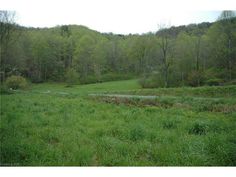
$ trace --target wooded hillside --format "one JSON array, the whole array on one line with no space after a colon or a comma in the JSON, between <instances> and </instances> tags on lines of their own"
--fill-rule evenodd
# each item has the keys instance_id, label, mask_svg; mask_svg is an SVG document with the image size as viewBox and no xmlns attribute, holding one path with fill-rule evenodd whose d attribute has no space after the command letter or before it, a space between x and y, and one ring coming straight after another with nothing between
<instances>
[{"instance_id":1,"label":"wooded hillside","mask_svg":"<svg viewBox=\"0 0 236 177\"><path fill-rule=\"evenodd\" d=\"M219 84L231 81L236 78L236 21L235 14L223 12L217 21L213 23L192 24L184 26L165 28L161 28L155 33L122 35L109 33L102 33L95 31L83 26L71 25L58 26L53 28L28 28L20 26L14 23L12 13L7 11L0 11L1 27L1 54L1 81L12 75L21 75L29 79L33 82L58 81L66 81L68 77L73 76L73 73L79 76L77 82L82 84L89 83L132 78L143 78L139 81L144 87L173 86L187 85L198 86L204 84Z\"/></svg>"}]
</instances>

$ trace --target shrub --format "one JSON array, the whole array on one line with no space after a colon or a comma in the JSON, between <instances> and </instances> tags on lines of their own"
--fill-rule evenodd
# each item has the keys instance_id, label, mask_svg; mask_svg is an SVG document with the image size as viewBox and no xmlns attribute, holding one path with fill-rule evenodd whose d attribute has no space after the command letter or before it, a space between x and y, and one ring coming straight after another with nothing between
<instances>
[{"instance_id":1,"label":"shrub","mask_svg":"<svg viewBox=\"0 0 236 177\"><path fill-rule=\"evenodd\" d=\"M80 79L80 83L82 84L86 84L97 83L98 81L96 77L92 75L89 75L83 78L82 76Z\"/></svg>"},{"instance_id":2,"label":"shrub","mask_svg":"<svg viewBox=\"0 0 236 177\"><path fill-rule=\"evenodd\" d=\"M210 68L206 70L205 69L204 74L205 78L212 79L217 78L221 78L221 74L222 70L215 68Z\"/></svg>"},{"instance_id":3,"label":"shrub","mask_svg":"<svg viewBox=\"0 0 236 177\"><path fill-rule=\"evenodd\" d=\"M164 85L164 83L160 74L156 72L152 72L154 73L146 74L140 79L139 78L139 83L142 87L143 88L150 88L163 87Z\"/></svg>"},{"instance_id":4,"label":"shrub","mask_svg":"<svg viewBox=\"0 0 236 177\"><path fill-rule=\"evenodd\" d=\"M34 83L43 83L43 81L44 81L42 77L42 73L41 72L37 70L32 70L34 71L30 72L30 76L29 74L31 82Z\"/></svg>"},{"instance_id":5,"label":"shrub","mask_svg":"<svg viewBox=\"0 0 236 177\"><path fill-rule=\"evenodd\" d=\"M153 88L157 87L157 83L151 78L147 78L143 77L144 78L139 79L139 83L142 87L143 88Z\"/></svg>"},{"instance_id":6,"label":"shrub","mask_svg":"<svg viewBox=\"0 0 236 177\"><path fill-rule=\"evenodd\" d=\"M134 78L134 75L130 74L126 74L112 73L105 73L107 74L103 74L99 76L95 75L87 75L86 77L82 78L80 78L80 83L83 84L87 84L96 83L112 81L121 80L126 80Z\"/></svg>"},{"instance_id":7,"label":"shrub","mask_svg":"<svg viewBox=\"0 0 236 177\"><path fill-rule=\"evenodd\" d=\"M224 85L236 85L236 79L230 81L225 83Z\"/></svg>"},{"instance_id":8,"label":"shrub","mask_svg":"<svg viewBox=\"0 0 236 177\"><path fill-rule=\"evenodd\" d=\"M188 85L192 86L196 87L194 86L199 86L203 85L204 81L204 74L202 72L196 71L192 71L188 76L187 81Z\"/></svg>"},{"instance_id":9,"label":"shrub","mask_svg":"<svg viewBox=\"0 0 236 177\"><path fill-rule=\"evenodd\" d=\"M77 84L79 80L79 75L76 71L75 69L71 68L69 69L68 69L65 75L66 83L69 85L67 86L71 86Z\"/></svg>"},{"instance_id":10,"label":"shrub","mask_svg":"<svg viewBox=\"0 0 236 177\"><path fill-rule=\"evenodd\" d=\"M215 79L210 79L205 82L207 85L212 86L217 86L221 85L224 81L223 80L218 78L213 78Z\"/></svg>"},{"instance_id":11,"label":"shrub","mask_svg":"<svg viewBox=\"0 0 236 177\"><path fill-rule=\"evenodd\" d=\"M131 74L126 74L112 73L107 73L102 75L100 80L103 82L109 81L122 80L126 80L134 78L135 77Z\"/></svg>"},{"instance_id":12,"label":"shrub","mask_svg":"<svg viewBox=\"0 0 236 177\"><path fill-rule=\"evenodd\" d=\"M7 88L6 85L1 85L0 88L0 94L12 94L12 91Z\"/></svg>"},{"instance_id":13,"label":"shrub","mask_svg":"<svg viewBox=\"0 0 236 177\"><path fill-rule=\"evenodd\" d=\"M23 89L27 87L27 82L25 78L21 76L11 76L7 78L6 81L6 85L8 88L17 89Z\"/></svg>"}]
</instances>

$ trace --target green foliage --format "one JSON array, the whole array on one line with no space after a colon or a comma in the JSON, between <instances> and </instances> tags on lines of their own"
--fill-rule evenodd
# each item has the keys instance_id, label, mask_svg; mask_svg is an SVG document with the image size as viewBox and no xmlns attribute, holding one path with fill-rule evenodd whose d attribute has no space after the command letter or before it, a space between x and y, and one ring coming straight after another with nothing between
<instances>
[{"instance_id":1,"label":"green foliage","mask_svg":"<svg viewBox=\"0 0 236 177\"><path fill-rule=\"evenodd\" d=\"M139 80L139 84L140 84L142 88L153 88L157 87L157 84L153 78L148 78L150 79L143 77L140 79Z\"/></svg>"},{"instance_id":2,"label":"green foliage","mask_svg":"<svg viewBox=\"0 0 236 177\"><path fill-rule=\"evenodd\" d=\"M199 86L203 85L205 78L203 73L198 71L192 71L188 76L188 77L187 81L188 85L193 86Z\"/></svg>"},{"instance_id":3,"label":"green foliage","mask_svg":"<svg viewBox=\"0 0 236 177\"><path fill-rule=\"evenodd\" d=\"M210 68L206 70L205 69L204 74L205 78L209 80L209 79L213 79L220 78L222 74L220 73L225 72L220 69L214 68Z\"/></svg>"},{"instance_id":4,"label":"green foliage","mask_svg":"<svg viewBox=\"0 0 236 177\"><path fill-rule=\"evenodd\" d=\"M0 94L12 94L13 93L10 89L9 90L5 84L1 84L0 87Z\"/></svg>"},{"instance_id":5,"label":"green foliage","mask_svg":"<svg viewBox=\"0 0 236 177\"><path fill-rule=\"evenodd\" d=\"M177 127L177 122L173 120L167 120L163 122L163 128L166 129L173 129Z\"/></svg>"},{"instance_id":6,"label":"green foliage","mask_svg":"<svg viewBox=\"0 0 236 177\"><path fill-rule=\"evenodd\" d=\"M218 78L213 78L215 79L210 79L206 81L205 80L206 85L213 86L217 86L221 85L224 81L223 80Z\"/></svg>"},{"instance_id":7,"label":"green foliage","mask_svg":"<svg viewBox=\"0 0 236 177\"><path fill-rule=\"evenodd\" d=\"M205 79L204 83L207 85L212 86L217 86L222 85L224 84L224 80L220 78L222 78L222 72L225 72L219 69L211 68L207 69L209 70L204 71L204 75Z\"/></svg>"},{"instance_id":8,"label":"green foliage","mask_svg":"<svg viewBox=\"0 0 236 177\"><path fill-rule=\"evenodd\" d=\"M68 69L65 75L65 79L67 84L69 85L67 86L71 86L77 84L78 84L79 80L79 76L75 69L71 68L69 69Z\"/></svg>"},{"instance_id":9,"label":"green foliage","mask_svg":"<svg viewBox=\"0 0 236 177\"><path fill-rule=\"evenodd\" d=\"M139 83L142 87L143 88L151 88L162 87L164 86L164 82L162 78L161 77L160 73L156 73L154 72L150 74L145 74L143 77L139 79Z\"/></svg>"},{"instance_id":10,"label":"green foliage","mask_svg":"<svg viewBox=\"0 0 236 177\"><path fill-rule=\"evenodd\" d=\"M186 104L194 105L201 104L206 100L198 101L203 97L211 97L211 100L215 100L213 105L217 103L222 104L227 107L231 104L235 104L235 86L186 88L152 89L140 89L136 79L96 84L79 85L70 88L64 87L65 84L46 83L42 84L33 84L31 91L17 92L12 95L1 95L1 117L1 149L0 153L2 166L117 166L235 166L235 138L236 134L235 127L235 111L227 114L207 111L202 112L190 110L187 108L176 105L176 101L182 100ZM149 93L165 95L164 99L169 106L165 108L154 106L146 107L108 104L88 99L89 93L118 91L128 93L130 89L138 94ZM218 100L219 97L227 97L222 100ZM180 94L190 96L184 98ZM177 98L170 97L175 94Z\"/></svg>"},{"instance_id":11,"label":"green foliage","mask_svg":"<svg viewBox=\"0 0 236 177\"><path fill-rule=\"evenodd\" d=\"M49 28L28 28L15 25L10 13L1 10L1 20L1 64L0 68L1 82L7 78L5 86L1 85L1 96L0 119L0 136L1 140L0 165L15 166L43 166L47 165L54 166L89 166L182 166L236 166L236 159L236 133L235 129L236 95L235 79L236 75L235 45L236 37L236 19L232 13L226 11L220 16L219 21L212 23L193 24L160 30L156 33L150 33L139 35L120 35L100 33L83 26L73 25L66 25ZM68 89L63 83L57 84L33 84L32 90L16 91L11 89L26 88L26 80L19 76L10 75L24 75L33 82L37 83L51 81L61 82L66 81L68 86L75 86ZM98 103L99 99L88 99L90 93L105 93L132 94L125 98L107 97ZM172 87L189 85L194 86L201 86L205 84L210 85L196 88L191 87L147 89L141 89L167 86ZM143 75L138 84L137 80L113 81L139 77ZM132 97L131 95L150 95L150 100L143 97ZM5 23L6 17L10 17L9 23ZM98 84L89 83L112 81ZM88 85L75 85L79 83Z\"/></svg>"},{"instance_id":12,"label":"green foliage","mask_svg":"<svg viewBox=\"0 0 236 177\"><path fill-rule=\"evenodd\" d=\"M103 74L101 77L101 81L104 82L110 81L121 80L126 80L134 78L134 75L132 74L124 74L120 73L122 74L114 73L105 73L107 74Z\"/></svg>"},{"instance_id":13,"label":"green foliage","mask_svg":"<svg viewBox=\"0 0 236 177\"><path fill-rule=\"evenodd\" d=\"M9 27L9 41L16 41L14 42L8 42L7 48L2 47L2 56L1 77L4 81L5 76L16 75L24 75L35 83L50 81L62 82L66 73L68 68L75 68L80 77L80 83L83 84L133 78L138 78L146 73L150 73L140 79L140 84L145 88L163 87L167 84L169 88L187 85L196 86L200 86L209 80L209 84L214 85L218 83L210 81L213 79L221 79L225 82L229 82L236 78L236 64L234 58L236 49L234 43L236 36L235 30L236 26L236 18L233 17L226 20L225 19L212 23L191 24L187 26L173 27L161 30L156 33L151 33L140 35L120 35L100 33L89 29L87 27L74 25L65 25L47 29L21 28L12 24ZM160 74L155 77L154 71ZM165 35L168 39L162 40ZM8 41L4 40L3 45ZM162 42L169 43L166 45Z\"/></svg>"},{"instance_id":14,"label":"green foliage","mask_svg":"<svg viewBox=\"0 0 236 177\"><path fill-rule=\"evenodd\" d=\"M200 135L204 135L206 134L208 129L208 125L204 122L195 122L189 130L189 134Z\"/></svg>"},{"instance_id":15,"label":"green foliage","mask_svg":"<svg viewBox=\"0 0 236 177\"><path fill-rule=\"evenodd\" d=\"M236 85L236 78L235 80L231 80L231 81L225 83L224 85Z\"/></svg>"},{"instance_id":16,"label":"green foliage","mask_svg":"<svg viewBox=\"0 0 236 177\"><path fill-rule=\"evenodd\" d=\"M131 128L130 133L130 140L135 141L142 140L145 136L145 131L142 125L135 125Z\"/></svg>"},{"instance_id":17,"label":"green foliage","mask_svg":"<svg viewBox=\"0 0 236 177\"><path fill-rule=\"evenodd\" d=\"M116 93L132 95L147 95L164 96L168 95L169 96L175 96L182 97L182 98L190 96L195 98L200 97L212 98L216 97L235 98L236 96L236 88L234 85L230 85L228 86L217 86L209 87L211 86L193 87L187 87L171 88L167 88L147 89L136 89L124 91L119 92L121 91L112 92L112 93Z\"/></svg>"},{"instance_id":18,"label":"green foliage","mask_svg":"<svg viewBox=\"0 0 236 177\"><path fill-rule=\"evenodd\" d=\"M15 89L25 89L27 86L28 85L26 79L24 77L20 76L11 76L7 78L6 81L6 85L8 88Z\"/></svg>"},{"instance_id":19,"label":"green foliage","mask_svg":"<svg viewBox=\"0 0 236 177\"><path fill-rule=\"evenodd\" d=\"M105 82L112 81L125 80L132 79L134 77L133 74L127 74L111 73L107 73L102 75L98 78L98 77L93 75L89 75L85 78L81 78L80 83L83 84L89 84L94 83Z\"/></svg>"}]
</instances>

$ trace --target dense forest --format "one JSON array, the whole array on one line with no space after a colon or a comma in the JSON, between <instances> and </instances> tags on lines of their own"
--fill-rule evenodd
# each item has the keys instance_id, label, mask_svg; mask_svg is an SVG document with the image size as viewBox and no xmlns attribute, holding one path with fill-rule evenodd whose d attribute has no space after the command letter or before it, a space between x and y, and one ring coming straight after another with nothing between
<instances>
[{"instance_id":1,"label":"dense forest","mask_svg":"<svg viewBox=\"0 0 236 177\"><path fill-rule=\"evenodd\" d=\"M195 86L206 85L218 85L235 82L236 74L236 20L234 12L230 11L224 11L214 23L191 24L186 26L170 27L168 28L161 24L158 31L154 33L121 35L120 34L102 33L92 30L84 26L70 25L57 26L52 28L30 28L17 25L14 21L14 13L7 11L0 11L0 38L1 82L5 81L7 77L14 75L20 75L35 83L52 81L61 82L80 83L80 84L132 78L140 78L140 83L144 87L173 87L185 85Z\"/></svg>"}]
</instances>

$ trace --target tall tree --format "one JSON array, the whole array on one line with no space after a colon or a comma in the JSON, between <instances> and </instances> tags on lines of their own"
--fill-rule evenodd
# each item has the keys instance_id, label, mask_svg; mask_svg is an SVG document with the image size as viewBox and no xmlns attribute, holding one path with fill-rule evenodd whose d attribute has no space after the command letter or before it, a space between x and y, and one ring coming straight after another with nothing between
<instances>
[{"instance_id":1,"label":"tall tree","mask_svg":"<svg viewBox=\"0 0 236 177\"><path fill-rule=\"evenodd\" d=\"M162 55L161 54L161 59L164 75L164 86L167 87L168 87L169 83L168 82L170 63L171 65L171 55L170 57L171 51L171 40L170 36L169 31L165 30L166 29L162 26L160 26L159 35L158 33L159 42L158 42Z\"/></svg>"},{"instance_id":2,"label":"tall tree","mask_svg":"<svg viewBox=\"0 0 236 177\"><path fill-rule=\"evenodd\" d=\"M81 83L86 82L89 75L89 74L93 73L93 54L94 46L95 42L92 36L86 35L84 35L80 40L77 46L76 45L75 55L75 59L74 57L75 63L75 67L79 73L81 81Z\"/></svg>"},{"instance_id":3,"label":"tall tree","mask_svg":"<svg viewBox=\"0 0 236 177\"><path fill-rule=\"evenodd\" d=\"M218 19L220 23L221 23L223 28L223 32L226 34L228 43L227 46L227 56L228 64L229 76L229 80L233 79L232 78L232 69L233 59L232 50L234 46L232 45L235 45L232 40L233 36L233 31L234 33L235 29L236 28L232 27L233 23L232 19L235 17L235 13L232 11L223 11L219 17Z\"/></svg>"},{"instance_id":4,"label":"tall tree","mask_svg":"<svg viewBox=\"0 0 236 177\"><path fill-rule=\"evenodd\" d=\"M211 61L212 65L220 69L221 69L223 79L228 80L232 80L234 72L233 68L235 67L236 63L236 38L235 34L236 24L236 19L234 13L225 12L223 11L217 22L212 25L208 31L207 35L209 36L209 43L211 50L210 52L211 56ZM233 16L228 16L231 14Z\"/></svg>"},{"instance_id":5,"label":"tall tree","mask_svg":"<svg viewBox=\"0 0 236 177\"><path fill-rule=\"evenodd\" d=\"M9 49L10 42L12 39L13 33L15 29L15 24L14 20L15 16L15 12L11 11L4 11L0 10L0 52L1 72L0 70L1 77L1 81L3 81L5 79L6 71L7 57L8 59L9 52L8 47Z\"/></svg>"},{"instance_id":6,"label":"tall tree","mask_svg":"<svg viewBox=\"0 0 236 177\"><path fill-rule=\"evenodd\" d=\"M69 69L72 65L72 61L74 49L74 42L71 36L71 31L68 25L64 25L60 27L60 31L63 43L62 41L61 56L61 58L64 63L65 71L68 67Z\"/></svg>"}]
</instances>

